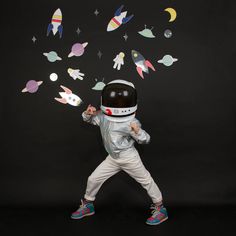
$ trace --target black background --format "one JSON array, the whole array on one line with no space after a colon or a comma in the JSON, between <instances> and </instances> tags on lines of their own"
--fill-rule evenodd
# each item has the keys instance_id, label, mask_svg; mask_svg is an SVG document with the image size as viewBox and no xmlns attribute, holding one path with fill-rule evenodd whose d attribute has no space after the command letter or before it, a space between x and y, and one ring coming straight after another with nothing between
<instances>
[{"instance_id":1,"label":"black background","mask_svg":"<svg viewBox=\"0 0 236 236\"><path fill-rule=\"evenodd\" d=\"M90 126L82 121L81 114L90 103L99 108L100 92L91 89L95 84L95 78L102 80L106 83L114 79L125 79L134 83L138 91L139 105L137 116L144 128L151 136L151 144L137 147L143 161L162 191L166 205L172 206L186 205L232 205L236 204L235 175L235 92L236 86L234 69L236 52L235 48L236 36L235 1L208 0L188 1L172 0L158 1L54 1L50 1L7 1L1 12L1 120L0 199L0 206L63 205L77 206L85 190L87 178L96 167L106 156L98 128ZM140 185L124 173L119 173L105 183L97 196L97 202L119 202L125 204L149 204L150 199ZM106 28L116 9L123 4L128 13L136 15L131 21L112 32L106 32ZM139 51L145 58L150 60L156 68L156 72L144 73L145 79L141 79L137 73L130 54L132 49ZM71 89L76 94L80 96L84 102L79 108L57 103L53 98L59 96L61 84ZM47 27L56 8L61 8L63 16L62 24L64 28L62 40L56 35L46 36ZM67 58L72 45L77 42L89 42L82 57ZM36 94L20 93L29 79L44 81ZM119 72L113 69L113 59L121 50L126 54L124 65ZM86 75L83 81L74 80L66 73L69 67L78 68ZM169 68L156 62L167 54L180 59ZM149 28L154 27L155 39L147 39L136 33L144 28L144 23ZM49 63L43 53L55 50L63 60ZM178 15L176 21L169 23L169 14L163 11L166 7L174 7ZM167 40L163 34L165 29L172 29L173 37ZM50 81L49 76L54 71L60 78L55 82ZM99 49L103 54L101 61L97 55ZM98 16L93 15L96 8L100 12ZM78 37L76 32L78 27L82 30ZM123 37L126 32L129 37L126 42ZM34 44L31 39L34 35L37 39Z\"/></svg>"}]
</instances>

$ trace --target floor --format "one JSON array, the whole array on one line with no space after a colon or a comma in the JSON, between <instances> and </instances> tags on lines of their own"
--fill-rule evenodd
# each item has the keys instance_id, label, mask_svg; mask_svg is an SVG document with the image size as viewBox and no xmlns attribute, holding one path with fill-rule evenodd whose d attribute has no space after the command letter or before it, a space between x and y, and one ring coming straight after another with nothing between
<instances>
[{"instance_id":1,"label":"floor","mask_svg":"<svg viewBox=\"0 0 236 236\"><path fill-rule=\"evenodd\" d=\"M88 217L81 220L74 220L70 219L70 213L76 209L73 207L56 207L46 208L40 207L14 208L4 207L0 208L0 236L6 236L11 235L36 236L63 235L67 236L72 235L98 235L149 235L171 235L186 235L190 236L201 235L213 236L224 235L229 236L236 235L236 207L167 207L169 215L169 219L158 226L151 226L144 224L149 212L142 206L125 206L121 204L113 205L105 204L96 206L96 215Z\"/></svg>"}]
</instances>

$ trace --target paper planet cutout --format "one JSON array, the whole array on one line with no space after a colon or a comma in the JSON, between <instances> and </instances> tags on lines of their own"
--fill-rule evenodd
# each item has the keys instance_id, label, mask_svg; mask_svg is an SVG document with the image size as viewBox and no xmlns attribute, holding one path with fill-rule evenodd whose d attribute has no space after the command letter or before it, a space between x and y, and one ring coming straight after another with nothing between
<instances>
[{"instance_id":1,"label":"paper planet cutout","mask_svg":"<svg viewBox=\"0 0 236 236\"><path fill-rule=\"evenodd\" d=\"M23 94L25 92L34 93L38 90L39 86L44 82L42 81L29 80L26 85L26 87L22 90Z\"/></svg>"},{"instance_id":2,"label":"paper planet cutout","mask_svg":"<svg viewBox=\"0 0 236 236\"><path fill-rule=\"evenodd\" d=\"M69 53L68 57L76 56L80 56L83 55L85 47L89 44L87 42L82 44L78 43L77 43L72 46L70 54Z\"/></svg>"},{"instance_id":3,"label":"paper planet cutout","mask_svg":"<svg viewBox=\"0 0 236 236\"><path fill-rule=\"evenodd\" d=\"M58 75L55 73L51 73L49 77L50 77L50 80L54 82L55 81L58 79Z\"/></svg>"},{"instance_id":4,"label":"paper planet cutout","mask_svg":"<svg viewBox=\"0 0 236 236\"><path fill-rule=\"evenodd\" d=\"M43 53L43 55L47 57L48 61L53 62L57 61L58 60L62 60L62 57L61 59L55 51L51 51L48 53Z\"/></svg>"},{"instance_id":5,"label":"paper planet cutout","mask_svg":"<svg viewBox=\"0 0 236 236\"><path fill-rule=\"evenodd\" d=\"M168 29L164 31L164 36L167 38L171 38L172 36L172 31Z\"/></svg>"},{"instance_id":6,"label":"paper planet cutout","mask_svg":"<svg viewBox=\"0 0 236 236\"><path fill-rule=\"evenodd\" d=\"M158 60L158 63L164 64L166 66L170 66L175 62L179 60L176 58L174 58L170 55L166 55L160 60Z\"/></svg>"},{"instance_id":7,"label":"paper planet cutout","mask_svg":"<svg viewBox=\"0 0 236 236\"><path fill-rule=\"evenodd\" d=\"M146 28L146 24L145 27L145 29L142 29L144 30L137 32L144 37L149 38L154 38L157 36L153 35L152 31L153 27L150 29Z\"/></svg>"}]
</instances>

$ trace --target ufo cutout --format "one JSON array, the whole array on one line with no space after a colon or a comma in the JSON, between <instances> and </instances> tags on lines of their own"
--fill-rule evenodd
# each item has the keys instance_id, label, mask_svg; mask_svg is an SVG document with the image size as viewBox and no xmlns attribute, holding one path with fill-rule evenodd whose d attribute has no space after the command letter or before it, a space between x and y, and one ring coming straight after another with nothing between
<instances>
[{"instance_id":1,"label":"ufo cutout","mask_svg":"<svg viewBox=\"0 0 236 236\"><path fill-rule=\"evenodd\" d=\"M146 24L145 27L145 29L142 29L144 30L137 32L144 37L149 38L154 38L157 36L153 35L152 31L153 27L150 29L146 28Z\"/></svg>"},{"instance_id":2,"label":"ufo cutout","mask_svg":"<svg viewBox=\"0 0 236 236\"><path fill-rule=\"evenodd\" d=\"M105 85L104 81L103 83L104 79L103 77L103 80L99 82L95 83L97 84L91 89L99 91L103 90L103 89ZM97 81L97 79L94 80Z\"/></svg>"}]
</instances>

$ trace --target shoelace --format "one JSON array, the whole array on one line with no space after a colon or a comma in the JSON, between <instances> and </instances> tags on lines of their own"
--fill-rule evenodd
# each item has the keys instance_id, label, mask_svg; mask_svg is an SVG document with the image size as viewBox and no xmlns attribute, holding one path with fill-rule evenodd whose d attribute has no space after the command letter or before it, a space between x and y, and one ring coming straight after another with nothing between
<instances>
[{"instance_id":1,"label":"shoelace","mask_svg":"<svg viewBox=\"0 0 236 236\"><path fill-rule=\"evenodd\" d=\"M83 200L81 200L81 204L79 208L76 210L78 211L86 208L86 204L84 204Z\"/></svg>"},{"instance_id":2,"label":"shoelace","mask_svg":"<svg viewBox=\"0 0 236 236\"><path fill-rule=\"evenodd\" d=\"M153 205L149 208L152 209L153 209L151 213L153 218L154 218L161 213L160 211L161 207L158 207L154 205Z\"/></svg>"}]
</instances>

